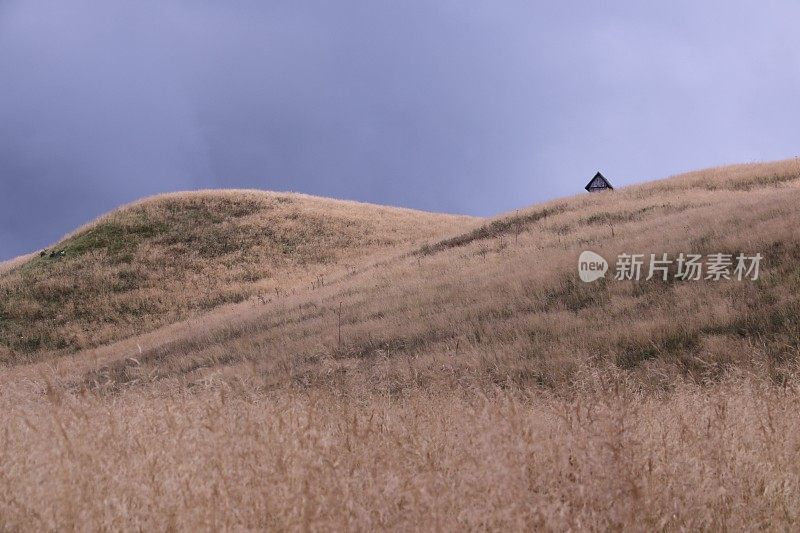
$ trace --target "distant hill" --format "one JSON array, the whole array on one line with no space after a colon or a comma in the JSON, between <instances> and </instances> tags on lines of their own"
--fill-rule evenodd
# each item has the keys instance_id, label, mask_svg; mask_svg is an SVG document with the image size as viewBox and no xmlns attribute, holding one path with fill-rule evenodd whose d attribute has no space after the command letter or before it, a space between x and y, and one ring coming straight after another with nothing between
<instances>
[{"instance_id":1,"label":"distant hill","mask_svg":"<svg viewBox=\"0 0 800 533\"><path fill-rule=\"evenodd\" d=\"M422 241L454 227L468 218L311 197L305 195L247 191L205 191L157 196L123 207L82 228L45 251L10 263L0 275L0 346L6 346L6 358L25 359L45 350L73 350L100 345L218 307L260 295L264 300L300 283L324 282L324 275L399 246Z\"/></svg>"},{"instance_id":2,"label":"distant hill","mask_svg":"<svg viewBox=\"0 0 800 533\"><path fill-rule=\"evenodd\" d=\"M304 290L240 312L233 321L212 312L180 331L140 337L137 342L152 349L128 372L138 376L195 372L220 367L220 353L266 364L277 383L318 378L333 367L352 368L345 375L356 381L363 378L352 366L371 376L375 359L408 355L422 362L443 353L460 354L450 363L462 368L453 375L526 386L570 383L588 364L626 369L648 381L669 383L675 375L715 378L751 359L755 342L767 368L774 368L796 348L800 332L800 195L800 162L794 161L722 167L597 194L581 194L489 220L464 220L387 210L397 217L377 228L370 213L381 213L375 207L347 205L345 211L362 211L362 222L352 225L340 219L338 232L316 240L309 234L298 240L318 243L315 252L296 246L282 253L278 243L258 260L270 264L278 258L288 271L308 275L321 265L332 264L345 253L362 268L351 276L339 276L317 290ZM215 299L202 300L202 290L181 294L192 284L174 273L171 256L160 248L148 279L183 279L182 283L141 289L141 308L124 308L128 320L156 309L191 309L191 294L201 295L200 309L243 298L255 291L250 280L230 276L215 252L205 257L182 243L179 273L195 280L195 268L217 275ZM763 254L760 281L678 281L673 276L667 281L645 280L650 253L687 254ZM583 249L596 251L612 262L605 280L584 284L577 277L577 258ZM646 255L640 281L614 281L613 260L622 253ZM395 250L377 268L355 260L362 247ZM309 222L330 228L334 218L321 215L343 204L315 202L320 218ZM358 240L364 227L373 227L374 245ZM109 266L113 253L104 260L102 272L113 268L117 281L125 266ZM341 304L344 334L340 340L335 326ZM370 384L391 390L393 386L386 376ZM337 362L322 366L308 362L332 357ZM238 251L229 251L233 263L244 260ZM168 232L153 240L169 243ZM277 360L293 363L272 369ZM429 379L444 379L431 369ZM427 239L417 232L426 224ZM104 313L121 316L113 307ZM213 238L204 246L219 246ZM303 234L296 228L287 235Z\"/></svg>"},{"instance_id":3,"label":"distant hill","mask_svg":"<svg viewBox=\"0 0 800 533\"><path fill-rule=\"evenodd\" d=\"M783 255L798 244L794 209L777 210L797 192L800 161L792 160L777 163L741 165L711 169L595 195L582 194L489 220L453 216L289 194L252 191L207 191L162 195L125 206L74 232L42 254L15 260L0 277L0 359L19 362L39 358L44 352L66 353L138 335L189 317L201 317L218 307L260 297L260 303L278 302L295 292L300 306L320 296L305 292L327 282L326 290L335 290L332 275L353 274L345 301L361 298L380 320L368 322L372 340L384 322L399 320L396 305L415 314L402 319L402 330L392 325L384 335L392 345L425 347L420 339L479 335L485 344L484 334L469 333L470 313L498 317L494 320L480 319L481 329L499 327L501 316L520 317L518 307L541 310L530 316L555 320L559 308L574 312L583 334L609 339L595 349L641 353L644 360L652 350L653 323L669 322L656 328L667 345L703 344L696 327L672 322L674 314L659 316L660 306L650 298L697 290L715 302L734 289L751 295L735 305L752 304L756 286L764 297L764 285L691 284L669 285L667 293L656 283L636 284L637 298L630 294L629 284L574 284L575 263L580 249L639 252L765 251L779 245ZM368 266L381 258L385 263L380 270L407 289L386 301L372 292ZM482 302L471 312L459 303L456 311L418 321L418 309L447 309L465 298ZM771 320L772 306L736 310L737 321ZM513 284L523 283L531 293L520 302L503 296ZM647 316L646 324L641 340L634 340L631 326ZM567 351L571 336L561 332L551 342ZM444 316L450 321L446 332L435 324ZM419 267L431 263L440 265L434 274ZM779 285L788 295L792 289L783 278ZM439 289L456 300L438 300ZM639 354L622 356L622 360L639 360ZM733 325L711 327L718 333ZM586 308L598 311L584 318Z\"/></svg>"}]
</instances>

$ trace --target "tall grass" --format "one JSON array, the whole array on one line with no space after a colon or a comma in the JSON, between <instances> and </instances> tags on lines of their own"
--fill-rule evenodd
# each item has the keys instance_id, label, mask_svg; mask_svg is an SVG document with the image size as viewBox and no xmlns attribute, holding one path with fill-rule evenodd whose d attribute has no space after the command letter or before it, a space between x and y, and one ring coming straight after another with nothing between
<instances>
[{"instance_id":1,"label":"tall grass","mask_svg":"<svg viewBox=\"0 0 800 533\"><path fill-rule=\"evenodd\" d=\"M622 376L595 373L583 376L585 389L568 399L541 392L492 388L441 393L421 385L396 400L373 392L354 397L322 388L264 395L260 378L243 374L233 381L210 380L189 390L177 382L112 398L26 391L13 403L7 390L3 393L4 427L0 440L0 527L10 530L325 529L628 529L651 530L792 528L798 519L800 464L796 415L800 396L794 387L782 388L750 378L732 378L711 386L680 384L665 398L643 395Z\"/></svg>"}]
</instances>

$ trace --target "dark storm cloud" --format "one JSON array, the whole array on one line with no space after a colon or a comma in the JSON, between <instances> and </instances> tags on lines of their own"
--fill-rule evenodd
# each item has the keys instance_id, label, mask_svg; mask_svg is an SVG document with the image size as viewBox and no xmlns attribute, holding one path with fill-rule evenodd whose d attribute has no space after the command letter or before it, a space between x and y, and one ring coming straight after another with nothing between
<instances>
[{"instance_id":1,"label":"dark storm cloud","mask_svg":"<svg viewBox=\"0 0 800 533\"><path fill-rule=\"evenodd\" d=\"M617 184L658 177L683 170L726 162L787 157L796 153L800 40L794 27L800 11L794 2L675 2L655 6L648 3L426 1L213 1L0 0L0 258L41 247L83 222L119 204L155 192L206 187L250 187L290 190L434 210L488 214L579 191L593 171L601 169Z\"/></svg>"}]
</instances>

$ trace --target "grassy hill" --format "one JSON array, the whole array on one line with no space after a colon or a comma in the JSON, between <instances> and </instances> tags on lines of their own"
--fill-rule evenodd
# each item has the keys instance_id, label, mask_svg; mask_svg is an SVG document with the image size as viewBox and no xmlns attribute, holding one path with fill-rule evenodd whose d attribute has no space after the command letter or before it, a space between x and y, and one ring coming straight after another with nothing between
<instances>
[{"instance_id":1,"label":"grassy hill","mask_svg":"<svg viewBox=\"0 0 800 533\"><path fill-rule=\"evenodd\" d=\"M0 409L9 415L8 436L0 447L0 526L91 524L95 528L178 529L622 529L651 530L792 528L800 518L800 436L796 421L800 379L800 161L714 168L605 193L557 200L488 220L462 219L307 199L327 221L337 207L360 221L316 242L304 257L296 245L281 264L289 274L276 294L271 277L225 281L244 298L260 291L275 295L270 301L203 308L181 304L195 315L143 333L64 357L6 367L0 374ZM760 280L661 280L580 282L576 270L579 253L591 249L612 261L620 254L763 254ZM98 272L121 267L113 260L137 244L131 260L145 261L144 249L159 249L158 280L175 260L224 278L221 256L241 258L238 245L217 256L216 244L199 245L195 238L173 255L169 225L156 230L139 215L130 242L103 245L102 252L79 252L88 238L85 229L64 241L65 262L28 261L5 276L21 276L96 253ZM155 283L148 294L155 299L163 289L180 302L187 287ZM325 283L311 285L321 264L325 266ZM94 294L98 306L115 293L109 290ZM271 262L283 240L272 236ZM277 214L288 207L267 195ZM194 198L200 211L211 197Z\"/></svg>"},{"instance_id":2,"label":"grassy hill","mask_svg":"<svg viewBox=\"0 0 800 533\"><path fill-rule=\"evenodd\" d=\"M470 219L289 194L248 191L209 191L163 195L121 208L75 232L46 251L17 261L0 276L0 353L0 360L26 360L50 350L70 351L104 344L230 303L241 302L259 295L265 300L299 284L324 282L324 274L394 248L425 239Z\"/></svg>"},{"instance_id":3,"label":"grassy hill","mask_svg":"<svg viewBox=\"0 0 800 533\"><path fill-rule=\"evenodd\" d=\"M420 375L436 383L436 389L460 387L468 377L477 386L569 388L581 374L598 367L623 368L650 390L668 387L677 379L714 380L724 375L726 368L758 367L779 380L781 362L794 355L800 343L800 216L795 208L800 197L800 161L767 165L745 165L691 174L609 193L555 201L492 220L473 222L457 232L398 248L395 257L349 276L332 277L326 286L283 295L265 306L247 307L233 318L210 314L177 336L170 334L136 340L150 349L134 365L129 361L113 367L109 382L163 376L199 379L209 368L236 371L244 362L262 365L274 386L334 379L353 386L365 379L373 389L392 395L416 386L396 363L410 356ZM763 254L759 281L644 281L614 281L612 271L606 279L589 285L580 281L576 273L578 254L588 248L612 261L622 253L657 254ZM448 356L448 373L437 370L441 356Z\"/></svg>"}]
</instances>

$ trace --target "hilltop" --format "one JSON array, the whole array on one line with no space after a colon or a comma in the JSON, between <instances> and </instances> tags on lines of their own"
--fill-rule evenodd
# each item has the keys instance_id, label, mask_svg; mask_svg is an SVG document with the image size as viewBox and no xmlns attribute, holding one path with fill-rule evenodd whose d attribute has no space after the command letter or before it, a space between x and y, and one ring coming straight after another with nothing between
<instances>
[{"instance_id":1,"label":"hilltop","mask_svg":"<svg viewBox=\"0 0 800 533\"><path fill-rule=\"evenodd\" d=\"M324 275L338 269L350 268L384 252L448 231L469 218L325 199L297 194L234 190L179 193L149 198L121 208L77 230L47 250L12 262L0 276L0 362L4 346L7 360L29 360L46 351L70 351L97 346L223 306L260 296L263 302L305 283L325 284Z\"/></svg>"},{"instance_id":2,"label":"hilltop","mask_svg":"<svg viewBox=\"0 0 800 533\"><path fill-rule=\"evenodd\" d=\"M172 529L586 529L680 530L792 528L800 518L800 437L796 425L800 378L800 160L719 167L602 193L555 200L484 221L297 197L264 194L261 214L233 216L241 210L208 193L143 203L155 217L128 207L63 240L64 262L33 258L16 265L1 281L24 294L24 276L36 275L37 287L50 287L51 278L117 280L128 264L141 263L150 285L139 297L145 306L167 305L182 312L140 313L149 332L104 333L87 349L29 364L19 357L0 371L0 408L7 416L6 440L0 434L0 527ZM622 254L762 254L759 280L678 280L672 265L668 279L580 282L576 271L578 256L589 249L612 261ZM224 204L225 219L204 226L212 235L230 229L230 238L190 239L175 245L173 227L195 210L204 214L215 201ZM92 293L98 312L65 301L58 333L118 311L101 307L117 293L108 288ZM241 252L263 228L288 225L287 208L305 221L271 234L268 252L251 264ZM192 282L202 283L196 269L214 276L213 305L191 307ZM286 274L244 277L240 262ZM178 234L190 236L206 214L189 217ZM301 229L335 221L336 231L305 233ZM65 272L89 257L95 266L79 274ZM116 220L125 230L90 231ZM275 295L264 302L242 300L261 293ZM64 264L58 276L43 275ZM325 282L311 284L324 269ZM241 274L226 279L228 267Z\"/></svg>"}]
</instances>

